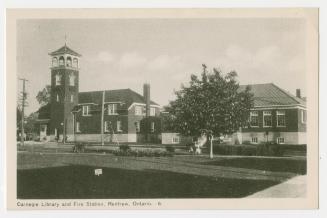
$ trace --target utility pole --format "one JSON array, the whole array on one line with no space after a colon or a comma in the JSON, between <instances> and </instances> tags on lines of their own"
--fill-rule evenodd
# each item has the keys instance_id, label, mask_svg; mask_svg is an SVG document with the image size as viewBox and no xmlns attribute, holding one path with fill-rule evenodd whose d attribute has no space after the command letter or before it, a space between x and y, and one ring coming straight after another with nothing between
<instances>
[{"instance_id":1,"label":"utility pole","mask_svg":"<svg viewBox=\"0 0 327 218\"><path fill-rule=\"evenodd\" d=\"M27 94L25 90L25 83L29 80L27 80L24 78L19 78L19 80L23 81L23 85L22 98L22 103L21 108L22 106L21 113L21 145L24 145L24 133L25 135L24 130L24 112L25 104L26 104L25 102Z\"/></svg>"},{"instance_id":2,"label":"utility pole","mask_svg":"<svg viewBox=\"0 0 327 218\"><path fill-rule=\"evenodd\" d=\"M104 132L104 109L105 95L105 91L103 91L102 98L101 118L101 145L104 146L104 134L103 136Z\"/></svg>"}]
</instances>

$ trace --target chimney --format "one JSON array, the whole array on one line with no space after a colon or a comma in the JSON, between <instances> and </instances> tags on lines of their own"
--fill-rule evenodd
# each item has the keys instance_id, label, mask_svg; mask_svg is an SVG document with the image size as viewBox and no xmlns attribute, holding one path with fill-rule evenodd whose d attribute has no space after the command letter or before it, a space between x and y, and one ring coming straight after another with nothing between
<instances>
[{"instance_id":1,"label":"chimney","mask_svg":"<svg viewBox=\"0 0 327 218\"><path fill-rule=\"evenodd\" d=\"M143 86L143 95L146 105L146 117L149 117L150 115L150 84L146 83Z\"/></svg>"},{"instance_id":2,"label":"chimney","mask_svg":"<svg viewBox=\"0 0 327 218\"><path fill-rule=\"evenodd\" d=\"M300 89L296 89L296 97L301 98L301 90Z\"/></svg>"}]
</instances>

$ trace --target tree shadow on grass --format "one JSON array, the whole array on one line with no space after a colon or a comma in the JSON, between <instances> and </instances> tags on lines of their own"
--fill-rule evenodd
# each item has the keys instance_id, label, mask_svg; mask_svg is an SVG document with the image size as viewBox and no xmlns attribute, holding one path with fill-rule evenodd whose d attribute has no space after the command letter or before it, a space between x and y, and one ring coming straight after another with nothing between
<instances>
[{"instance_id":1,"label":"tree shadow on grass","mask_svg":"<svg viewBox=\"0 0 327 218\"><path fill-rule=\"evenodd\" d=\"M39 169L17 170L17 197L20 199L117 199L150 198L238 198L246 196L269 187L278 183L273 181L219 178L200 176L156 170L133 170L110 168L102 168L103 174L99 176L94 175L94 171L97 167L74 165L71 166L57 167Z\"/></svg>"},{"instance_id":2,"label":"tree shadow on grass","mask_svg":"<svg viewBox=\"0 0 327 218\"><path fill-rule=\"evenodd\" d=\"M253 158L246 157L242 158L223 159L216 161L202 162L201 164L207 165L222 166L235 167L239 168L252 169L269 171L276 172L287 172L294 173L302 175L305 175L307 171L306 160L307 159L292 159L270 158Z\"/></svg>"}]
</instances>

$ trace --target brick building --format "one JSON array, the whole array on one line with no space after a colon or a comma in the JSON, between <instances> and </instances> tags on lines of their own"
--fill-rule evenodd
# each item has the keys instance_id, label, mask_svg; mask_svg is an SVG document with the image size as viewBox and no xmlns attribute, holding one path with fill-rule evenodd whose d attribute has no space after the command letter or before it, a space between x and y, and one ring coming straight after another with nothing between
<instances>
[{"instance_id":1,"label":"brick building","mask_svg":"<svg viewBox=\"0 0 327 218\"><path fill-rule=\"evenodd\" d=\"M40 138L43 140L61 140L65 139L68 141L89 141L100 142L103 138L105 142L119 141L120 142L142 142L146 141L159 142L160 134L160 106L154 102L150 100L150 84L144 84L143 89L143 96L129 89L112 90L88 92L79 92L79 63L81 55L71 49L65 44L63 47L49 54L52 60L51 71L51 98L50 103L39 110L39 116L38 123L40 131Z\"/></svg>"},{"instance_id":2,"label":"brick building","mask_svg":"<svg viewBox=\"0 0 327 218\"><path fill-rule=\"evenodd\" d=\"M281 144L306 144L306 101L301 96L300 90L296 90L296 96L295 96L288 92L271 83L266 84L258 84L250 85L254 98L254 106L251 110L248 125L240 129L240 131L231 135L226 135L224 138L225 143L230 144L241 144L245 143L258 144L268 142L275 142ZM192 138L183 136L178 133L166 132L162 134L162 142L165 144L177 144L190 143L191 139ZM240 86L240 90L244 90L246 86Z\"/></svg>"},{"instance_id":3,"label":"brick building","mask_svg":"<svg viewBox=\"0 0 327 218\"><path fill-rule=\"evenodd\" d=\"M271 83L268 84L260 84L250 85L252 93L254 94L254 108L250 111L249 125L242 129L242 143L246 142L255 144L269 141L270 142L275 142L281 144L306 144L306 101L301 96L300 89L296 90L296 97L290 93L283 90L277 86ZM245 88L245 86L241 86L241 90Z\"/></svg>"}]
</instances>

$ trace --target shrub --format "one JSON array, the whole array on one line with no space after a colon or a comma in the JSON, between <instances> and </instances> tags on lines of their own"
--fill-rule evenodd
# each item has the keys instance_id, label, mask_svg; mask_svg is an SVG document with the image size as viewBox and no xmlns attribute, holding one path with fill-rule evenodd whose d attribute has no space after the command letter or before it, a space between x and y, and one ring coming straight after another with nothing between
<instances>
[{"instance_id":1,"label":"shrub","mask_svg":"<svg viewBox=\"0 0 327 218\"><path fill-rule=\"evenodd\" d=\"M123 144L119 146L119 150L126 152L132 149L128 146L130 145L124 144Z\"/></svg>"},{"instance_id":2,"label":"shrub","mask_svg":"<svg viewBox=\"0 0 327 218\"><path fill-rule=\"evenodd\" d=\"M166 146L165 147L167 152L172 153L176 152L175 151L175 147L171 146L173 145L168 145Z\"/></svg>"},{"instance_id":3,"label":"shrub","mask_svg":"<svg viewBox=\"0 0 327 218\"><path fill-rule=\"evenodd\" d=\"M113 151L113 154L117 156L125 156L142 157L164 157L168 156L170 157L174 155L170 152L165 151L151 150L133 150L129 149L125 150L120 149L118 150Z\"/></svg>"}]
</instances>

